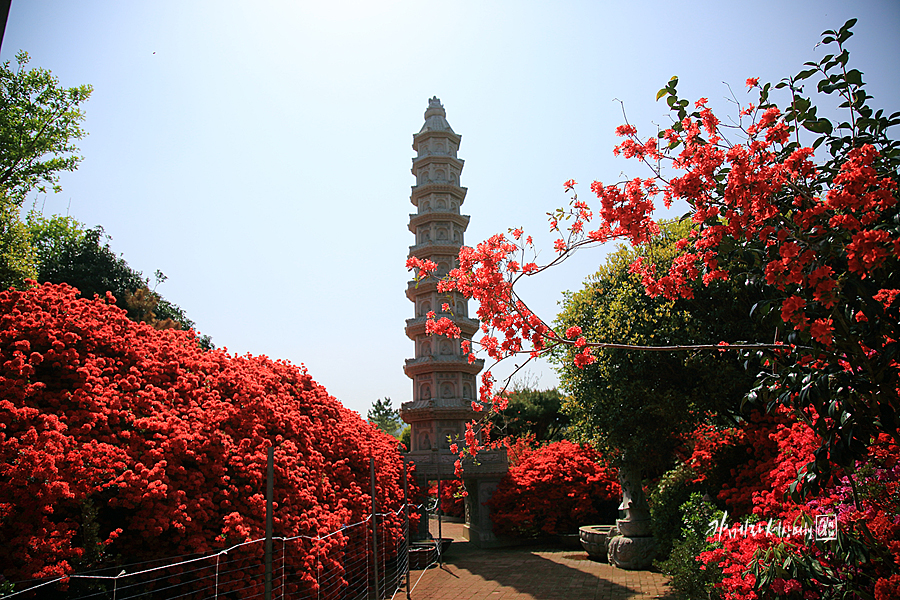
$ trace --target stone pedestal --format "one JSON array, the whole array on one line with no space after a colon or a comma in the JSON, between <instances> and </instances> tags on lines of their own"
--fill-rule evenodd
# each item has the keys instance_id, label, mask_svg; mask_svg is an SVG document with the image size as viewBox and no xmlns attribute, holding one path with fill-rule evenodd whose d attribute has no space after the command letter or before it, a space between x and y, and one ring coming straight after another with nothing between
<instances>
[{"instance_id":1,"label":"stone pedestal","mask_svg":"<svg viewBox=\"0 0 900 600\"><path fill-rule=\"evenodd\" d=\"M629 537L618 535L608 541L608 557L609 563L627 570L645 570L650 567L655 556L656 550L656 541L654 537Z\"/></svg>"},{"instance_id":2,"label":"stone pedestal","mask_svg":"<svg viewBox=\"0 0 900 600\"><path fill-rule=\"evenodd\" d=\"M623 494L623 500L618 509L625 512L626 518L617 520L618 535L610 539L608 546L608 557L609 563L621 568L631 570L640 570L649 569L656 554L656 541L652 534L649 506L642 488L641 470L629 461L619 470L619 479Z\"/></svg>"}]
</instances>

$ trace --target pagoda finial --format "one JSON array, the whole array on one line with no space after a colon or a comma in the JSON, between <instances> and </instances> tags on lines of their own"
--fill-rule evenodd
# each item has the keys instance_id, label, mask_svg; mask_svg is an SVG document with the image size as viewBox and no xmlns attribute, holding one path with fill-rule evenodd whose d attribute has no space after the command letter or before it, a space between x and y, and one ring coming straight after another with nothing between
<instances>
[{"instance_id":1,"label":"pagoda finial","mask_svg":"<svg viewBox=\"0 0 900 600\"><path fill-rule=\"evenodd\" d=\"M446 112L437 96L433 96L428 102L428 107L424 113L425 123L419 133L427 131L448 131L454 133L446 119Z\"/></svg>"}]
</instances>

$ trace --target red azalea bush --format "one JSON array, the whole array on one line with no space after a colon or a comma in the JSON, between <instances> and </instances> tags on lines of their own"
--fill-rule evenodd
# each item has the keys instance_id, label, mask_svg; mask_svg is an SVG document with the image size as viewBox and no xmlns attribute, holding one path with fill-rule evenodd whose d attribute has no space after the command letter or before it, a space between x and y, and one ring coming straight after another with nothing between
<instances>
[{"instance_id":1,"label":"red azalea bush","mask_svg":"<svg viewBox=\"0 0 900 600\"><path fill-rule=\"evenodd\" d=\"M464 484L461 480L446 480L441 482L439 511L446 516L461 518L465 512L464 499L466 495ZM428 491L429 496L434 497L438 497L438 482L432 482Z\"/></svg>"},{"instance_id":2,"label":"red azalea bush","mask_svg":"<svg viewBox=\"0 0 900 600\"><path fill-rule=\"evenodd\" d=\"M600 455L589 446L560 441L525 453L516 466L512 466L489 502L495 533L507 535L526 536L576 532L579 526L607 521L614 517L607 516L611 504L613 516L621 492L617 479L617 472L604 464Z\"/></svg>"},{"instance_id":3,"label":"red azalea bush","mask_svg":"<svg viewBox=\"0 0 900 600\"><path fill-rule=\"evenodd\" d=\"M806 424L795 420L783 409L769 415L754 414L742 428L743 436L734 438L740 444L746 443L747 462L731 471L731 482L717 495L734 514L706 539L716 547L699 554L700 568L721 570L722 578L715 585L715 590L725 600L784 598L828 598L860 592L879 598L890 598L900 570L900 451L888 435L880 435L872 444L868 460L859 462L852 478L846 476L803 504L794 504L784 498L791 484L811 459L818 444L815 434ZM836 515L838 542L815 538L816 515Z\"/></svg>"},{"instance_id":4,"label":"red azalea bush","mask_svg":"<svg viewBox=\"0 0 900 600\"><path fill-rule=\"evenodd\" d=\"M497 443L497 447L505 447L507 450L508 463L510 467L516 467L522 460L539 447L534 434L528 434L524 436L515 438L509 437L502 439Z\"/></svg>"},{"instance_id":5,"label":"red azalea bush","mask_svg":"<svg viewBox=\"0 0 900 600\"><path fill-rule=\"evenodd\" d=\"M811 428L793 418L785 408L778 408L773 413L765 414L754 411L741 429L741 445L746 445L746 461L731 470L730 478L717 495L734 515L755 515L763 519L780 514L788 505L782 500L790 484L795 481L798 473L813 459L813 452L818 448L820 441Z\"/></svg>"},{"instance_id":6,"label":"red azalea bush","mask_svg":"<svg viewBox=\"0 0 900 600\"><path fill-rule=\"evenodd\" d=\"M109 565L114 554L134 562L217 550L245 540L265 537L266 447L275 444L275 536L320 536L364 519L370 511L369 456L375 456L379 511L395 510L402 504L401 463L394 439L376 430L325 392L302 368L261 356L231 356L225 350L202 351L193 332L158 330L128 320L111 298L80 299L70 286L47 284L27 290L0 292L0 570L9 581L56 576ZM343 577L340 552L346 541L336 534L306 551L288 552L286 569L311 589L317 558L322 573ZM224 572L220 578L220 591L250 587ZM402 535L401 517L385 519L389 539ZM262 561L262 544L237 549Z\"/></svg>"}]
</instances>

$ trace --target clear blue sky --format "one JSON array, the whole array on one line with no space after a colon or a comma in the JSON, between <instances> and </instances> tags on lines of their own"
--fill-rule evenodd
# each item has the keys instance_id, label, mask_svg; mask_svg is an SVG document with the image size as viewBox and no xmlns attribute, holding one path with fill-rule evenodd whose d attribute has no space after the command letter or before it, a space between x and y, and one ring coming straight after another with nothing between
<instances>
[{"instance_id":1,"label":"clear blue sky","mask_svg":"<svg viewBox=\"0 0 900 600\"><path fill-rule=\"evenodd\" d=\"M30 52L33 65L51 69L65 85L92 84L80 170L63 178L63 193L35 199L47 214L67 212L89 226L102 225L112 237L112 248L147 275L160 268L170 279L158 290L181 307L219 347L305 363L313 377L350 408L364 413L376 398L390 396L396 406L410 398L412 388L401 367L414 350L402 329L413 311L406 297L405 259L413 238L408 226L412 134L420 129L428 97L440 96L452 127L463 136L460 156L467 162L460 182L470 190L463 210L472 217L466 241L469 245L518 225L535 234L546 234L546 212L566 203L561 182L574 177L586 199L590 180L616 181L624 174L644 174L637 165L611 156L623 100L630 121L645 132L669 121L664 104L654 102L656 91L675 74L684 98L707 97L723 117L729 110L727 82L743 101L746 77L775 82L823 55L819 33L859 18L850 46L852 64L863 72L876 106L900 111L900 4L897 0L712 2L365 1L211 1L13 0L0 59L9 61L20 48ZM553 315L562 290L574 288L603 261L603 251L592 251L526 289L526 298L542 313ZM532 369L543 387L556 383L551 370Z\"/></svg>"}]
</instances>

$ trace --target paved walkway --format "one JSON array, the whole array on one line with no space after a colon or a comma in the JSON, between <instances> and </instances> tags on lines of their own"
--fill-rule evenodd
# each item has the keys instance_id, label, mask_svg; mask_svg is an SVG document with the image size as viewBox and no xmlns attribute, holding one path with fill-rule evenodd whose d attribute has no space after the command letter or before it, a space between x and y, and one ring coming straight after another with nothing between
<instances>
[{"instance_id":1,"label":"paved walkway","mask_svg":"<svg viewBox=\"0 0 900 600\"><path fill-rule=\"evenodd\" d=\"M668 597L667 576L648 571L628 571L616 568L606 563L590 560L583 550L540 547L524 547L488 550L481 550L469 544L462 536L462 524L444 523L442 535L454 539L444 558L444 567L433 567L425 571L411 571L412 600L646 600ZM406 596L402 589L397 596L399 600Z\"/></svg>"}]
</instances>

